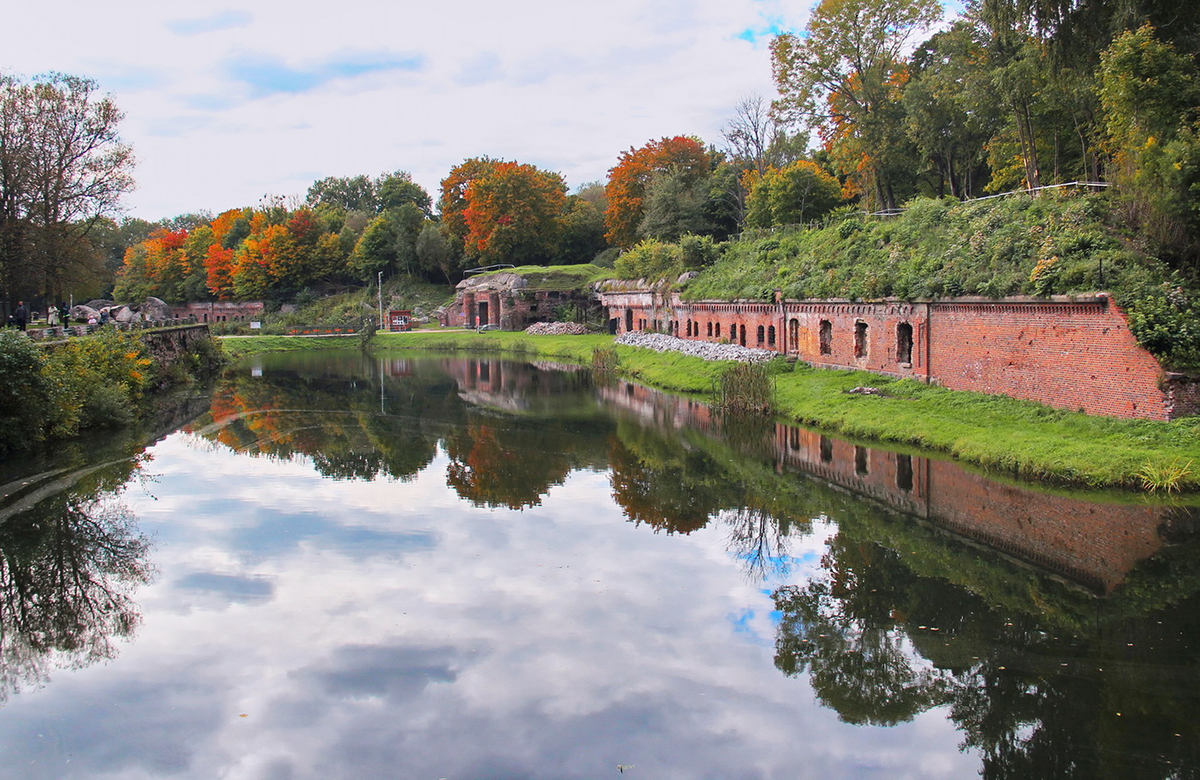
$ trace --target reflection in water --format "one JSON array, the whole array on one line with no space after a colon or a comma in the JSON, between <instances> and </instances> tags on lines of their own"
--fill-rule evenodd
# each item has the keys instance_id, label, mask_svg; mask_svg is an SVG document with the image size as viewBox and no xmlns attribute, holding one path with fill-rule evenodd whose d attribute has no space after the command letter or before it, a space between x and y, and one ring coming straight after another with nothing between
<instances>
[{"instance_id":1,"label":"reflection in water","mask_svg":"<svg viewBox=\"0 0 1200 780\"><path fill-rule=\"evenodd\" d=\"M341 543L354 550L386 546L433 555L447 533L466 552L501 546L505 534L555 535L589 507L553 508L552 493L569 488L574 473L591 471L628 522L607 524L676 552L714 532L760 599L774 607L761 649L774 686L785 676L805 679L823 706L845 724L900 728L927 712L948 719L984 777L1184 777L1200 772L1199 682L1193 672L1200 650L1200 541L1192 508L1148 503L1106 504L995 481L946 461L870 448L785 424L720 421L704 405L617 380L593 385L587 372L486 360L434 360L338 353L257 357L257 370L233 372L215 390L209 412L190 426L191 440L220 452L305 464L332 481L446 486L462 505L496 510L474 547L449 520L439 494L413 493L431 503L429 525L369 531L336 524ZM49 648L38 659L72 650L79 664L112 656L111 638L127 635L139 622L131 593L149 577L145 540L111 495L134 471L126 468L2 525L4 652L9 676L40 680L46 666L20 662L27 648ZM437 632L417 641L399 628L378 642L337 646L322 663L289 676L312 695L402 703L406 712L432 707L460 686L482 679L503 690L513 672L507 667L475 668L503 646L472 623L460 644L449 640L458 584L484 595L463 609L473 620L499 603L495 635L516 635L509 621L536 610L513 608L506 597L540 587L516 572L476 578L454 548L435 603ZM187 594L222 592L230 611L268 608L287 590L265 573L193 570L173 580ZM587 619L622 612L603 600L612 580L626 577L620 549L578 577L588 584L552 624L583 626L571 645L593 631ZM266 505L277 533L299 535L327 520ZM667 658L622 623L611 645ZM640 701L621 712L631 723L657 724L662 714ZM551 657L555 672L586 688L586 677L562 657ZM666 600L652 579L630 580L627 591ZM393 587L400 568L390 561L373 574ZM288 699L289 709L316 720L315 706ZM406 611L389 615L386 627L406 625ZM462 776L530 776L482 770ZM525 528L502 510L524 510Z\"/></svg>"},{"instance_id":2,"label":"reflection in water","mask_svg":"<svg viewBox=\"0 0 1200 780\"><path fill-rule=\"evenodd\" d=\"M149 581L153 571L148 560L149 543L119 497L120 489L141 465L135 458L55 475L48 497L32 482L32 495L10 499L8 510L15 504L24 508L0 523L0 701L25 687L45 684L52 668L81 668L115 656L114 640L131 638L140 623L140 614L132 593Z\"/></svg>"}]
</instances>

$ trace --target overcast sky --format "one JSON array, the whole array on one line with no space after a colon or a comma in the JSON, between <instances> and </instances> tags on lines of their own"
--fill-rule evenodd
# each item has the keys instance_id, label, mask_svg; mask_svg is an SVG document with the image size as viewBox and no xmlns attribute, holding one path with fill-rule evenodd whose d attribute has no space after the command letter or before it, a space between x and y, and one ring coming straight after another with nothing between
<instances>
[{"instance_id":1,"label":"overcast sky","mask_svg":"<svg viewBox=\"0 0 1200 780\"><path fill-rule=\"evenodd\" d=\"M665 136L691 134L714 143L738 100L752 94L772 97L768 44L775 31L803 29L811 3L806 0L617 0L581 4L544 0L494 2L373 2L363 0L305 3L270 0L238 4L209 0L181 4L127 0L98 3L8 4L0 69L26 77L52 70L95 78L126 113L121 135L135 148L138 189L126 199L128 214L152 220L187 212L255 205L265 195L302 195L316 178L406 170L434 196L450 167L473 155L512 159L560 172L572 190L589 181L604 180L621 152Z\"/></svg>"}]
</instances>

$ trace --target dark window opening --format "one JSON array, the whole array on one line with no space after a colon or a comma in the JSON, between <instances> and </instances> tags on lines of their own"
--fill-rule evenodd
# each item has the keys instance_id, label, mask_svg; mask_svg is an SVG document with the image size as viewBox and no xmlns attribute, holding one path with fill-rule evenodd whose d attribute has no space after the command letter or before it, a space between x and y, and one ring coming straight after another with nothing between
<instances>
[{"instance_id":1,"label":"dark window opening","mask_svg":"<svg viewBox=\"0 0 1200 780\"><path fill-rule=\"evenodd\" d=\"M800 439L801 431L797 428L791 428L789 430L788 441L790 450L799 450L801 445Z\"/></svg>"},{"instance_id":2,"label":"dark window opening","mask_svg":"<svg viewBox=\"0 0 1200 780\"><path fill-rule=\"evenodd\" d=\"M707 324L707 337L712 337L713 333L713 324L710 320Z\"/></svg>"},{"instance_id":3,"label":"dark window opening","mask_svg":"<svg viewBox=\"0 0 1200 780\"><path fill-rule=\"evenodd\" d=\"M831 354L832 350L832 325L830 321L821 319L819 327L819 348L820 354L827 355Z\"/></svg>"},{"instance_id":4,"label":"dark window opening","mask_svg":"<svg viewBox=\"0 0 1200 780\"><path fill-rule=\"evenodd\" d=\"M789 341L790 339L789 349L794 352L799 352L799 322L796 318L789 321Z\"/></svg>"},{"instance_id":5,"label":"dark window opening","mask_svg":"<svg viewBox=\"0 0 1200 780\"><path fill-rule=\"evenodd\" d=\"M757 344L762 345L765 340L765 330L764 326L760 325L756 329Z\"/></svg>"},{"instance_id":6,"label":"dark window opening","mask_svg":"<svg viewBox=\"0 0 1200 780\"><path fill-rule=\"evenodd\" d=\"M898 488L907 492L911 492L913 488L913 474L912 459L910 455L904 454L897 455L897 472L896 479Z\"/></svg>"},{"instance_id":7,"label":"dark window opening","mask_svg":"<svg viewBox=\"0 0 1200 780\"><path fill-rule=\"evenodd\" d=\"M819 452L821 461L825 463L831 463L833 460L833 443L831 439L825 436L821 436L819 440Z\"/></svg>"},{"instance_id":8,"label":"dark window opening","mask_svg":"<svg viewBox=\"0 0 1200 780\"><path fill-rule=\"evenodd\" d=\"M897 327L897 362L904 364L912 364L913 330L912 325L908 323L900 323Z\"/></svg>"},{"instance_id":9,"label":"dark window opening","mask_svg":"<svg viewBox=\"0 0 1200 780\"><path fill-rule=\"evenodd\" d=\"M746 333L746 328L744 324L740 326L740 336L738 339L741 346L745 347L747 342ZM737 327L735 325L735 330Z\"/></svg>"},{"instance_id":10,"label":"dark window opening","mask_svg":"<svg viewBox=\"0 0 1200 780\"><path fill-rule=\"evenodd\" d=\"M767 340L768 346L774 347L776 343L776 330L773 325L768 327L767 334Z\"/></svg>"},{"instance_id":11,"label":"dark window opening","mask_svg":"<svg viewBox=\"0 0 1200 780\"><path fill-rule=\"evenodd\" d=\"M866 356L867 352L867 324L863 322L855 322L854 354L855 358L862 358Z\"/></svg>"},{"instance_id":12,"label":"dark window opening","mask_svg":"<svg viewBox=\"0 0 1200 780\"><path fill-rule=\"evenodd\" d=\"M633 310L627 310L625 314L625 331L633 331Z\"/></svg>"},{"instance_id":13,"label":"dark window opening","mask_svg":"<svg viewBox=\"0 0 1200 780\"><path fill-rule=\"evenodd\" d=\"M866 447L855 445L855 471L858 476L866 476L869 474L868 451Z\"/></svg>"},{"instance_id":14,"label":"dark window opening","mask_svg":"<svg viewBox=\"0 0 1200 780\"><path fill-rule=\"evenodd\" d=\"M715 336L718 340L721 336L721 323L719 322L715 324L714 332Z\"/></svg>"}]
</instances>

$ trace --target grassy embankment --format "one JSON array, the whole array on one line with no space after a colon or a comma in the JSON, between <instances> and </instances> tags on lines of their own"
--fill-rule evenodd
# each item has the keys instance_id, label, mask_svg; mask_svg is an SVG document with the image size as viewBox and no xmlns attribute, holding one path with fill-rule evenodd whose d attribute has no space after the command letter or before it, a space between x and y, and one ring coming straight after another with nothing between
<instances>
[{"instance_id":1,"label":"grassy embankment","mask_svg":"<svg viewBox=\"0 0 1200 780\"><path fill-rule=\"evenodd\" d=\"M1179 490L1200 491L1200 417L1167 422L1121 420L1052 409L1031 402L945 389L910 380L895 380L867 373L793 368L779 360L772 364L776 381L778 410L784 418L850 436L937 451L1004 474L1074 486L1142 488L1145 477L1168 479L1172 468L1189 471L1175 480ZM373 349L410 349L500 354L513 357L539 357L590 366L594 349L612 347L611 336L528 336L522 333L426 332L377 335L372 345ZM691 357L617 345L620 374L671 391L708 396L728 364L707 362ZM355 339L260 338L223 340L228 351L234 354L273 349L356 345ZM861 385L879 388L884 395L859 395L846 392Z\"/></svg>"}]
</instances>

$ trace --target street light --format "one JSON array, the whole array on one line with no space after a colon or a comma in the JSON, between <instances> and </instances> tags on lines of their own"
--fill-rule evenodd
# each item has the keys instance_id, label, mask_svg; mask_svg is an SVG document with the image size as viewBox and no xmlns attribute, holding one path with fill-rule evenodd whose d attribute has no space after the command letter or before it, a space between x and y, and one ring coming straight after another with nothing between
<instances>
[{"instance_id":1,"label":"street light","mask_svg":"<svg viewBox=\"0 0 1200 780\"><path fill-rule=\"evenodd\" d=\"M378 273L378 313L377 328L382 329L383 327L383 313L382 290L382 278L383 272L381 269Z\"/></svg>"}]
</instances>

